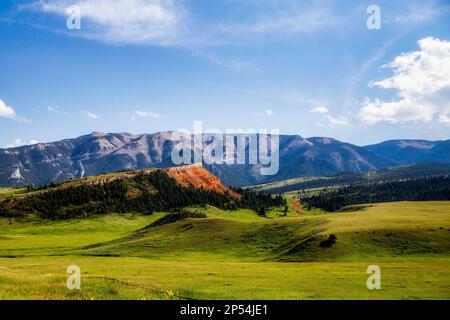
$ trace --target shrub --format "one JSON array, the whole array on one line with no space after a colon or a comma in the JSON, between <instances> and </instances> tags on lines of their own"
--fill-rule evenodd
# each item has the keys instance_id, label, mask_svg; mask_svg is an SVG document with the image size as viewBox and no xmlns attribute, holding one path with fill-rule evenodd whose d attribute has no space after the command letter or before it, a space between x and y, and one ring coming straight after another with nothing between
<instances>
[{"instance_id":1,"label":"shrub","mask_svg":"<svg viewBox=\"0 0 450 320\"><path fill-rule=\"evenodd\" d=\"M337 237L333 234L331 234L328 238L328 239L321 241L320 246L320 247L327 248L331 247L336 243Z\"/></svg>"}]
</instances>

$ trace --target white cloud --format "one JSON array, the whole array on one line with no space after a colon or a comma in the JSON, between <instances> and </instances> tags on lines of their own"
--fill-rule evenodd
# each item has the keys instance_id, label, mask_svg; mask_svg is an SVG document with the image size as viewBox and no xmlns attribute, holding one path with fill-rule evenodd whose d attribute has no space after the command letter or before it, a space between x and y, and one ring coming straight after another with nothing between
<instances>
[{"instance_id":1,"label":"white cloud","mask_svg":"<svg viewBox=\"0 0 450 320\"><path fill-rule=\"evenodd\" d=\"M178 39L181 28L182 21L184 21L184 12L182 7L174 0L58 0L40 0L35 3L33 7L45 13L56 14L66 18L66 9L70 6L74 5L79 7L81 11L81 20L82 26L79 34L90 39L115 43L139 43L160 44L162 45L176 43Z\"/></svg>"},{"instance_id":2,"label":"white cloud","mask_svg":"<svg viewBox=\"0 0 450 320\"><path fill-rule=\"evenodd\" d=\"M429 22L438 17L448 10L448 7L440 4L439 1L435 1L421 1L419 2L409 1L409 5L405 13L395 15L394 20L396 23L403 24L419 24Z\"/></svg>"},{"instance_id":3,"label":"white cloud","mask_svg":"<svg viewBox=\"0 0 450 320\"><path fill-rule=\"evenodd\" d=\"M16 138L14 142L7 145L7 148L12 148L27 145L32 145L37 144L40 142L34 139L30 139L28 143L24 141L20 138Z\"/></svg>"},{"instance_id":4,"label":"white cloud","mask_svg":"<svg viewBox=\"0 0 450 320\"><path fill-rule=\"evenodd\" d=\"M0 99L0 116L3 117L13 119L15 119L17 116L13 108L8 106Z\"/></svg>"},{"instance_id":5,"label":"white cloud","mask_svg":"<svg viewBox=\"0 0 450 320\"><path fill-rule=\"evenodd\" d=\"M214 53L208 52L204 50L194 49L191 48L191 53L192 55L206 60L217 65L230 69L238 71L245 70L255 70L260 71L252 63L252 62L236 58L229 59L220 57Z\"/></svg>"},{"instance_id":6,"label":"white cloud","mask_svg":"<svg viewBox=\"0 0 450 320\"><path fill-rule=\"evenodd\" d=\"M95 119L93 120L99 119L99 116L96 114L89 111L83 111L81 112L84 117L90 119Z\"/></svg>"},{"instance_id":7,"label":"white cloud","mask_svg":"<svg viewBox=\"0 0 450 320\"><path fill-rule=\"evenodd\" d=\"M269 8L266 8L266 12L262 13L251 21L240 23L230 23L221 25L219 32L226 36L237 38L271 35L290 35L312 33L329 29L343 23L346 18L341 15L336 14L331 6L320 2L304 3L296 1L283 1ZM257 8L253 8L252 12L258 12Z\"/></svg>"},{"instance_id":8,"label":"white cloud","mask_svg":"<svg viewBox=\"0 0 450 320\"><path fill-rule=\"evenodd\" d=\"M54 113L58 113L59 111L57 107L48 106L47 109L48 111Z\"/></svg>"},{"instance_id":9,"label":"white cloud","mask_svg":"<svg viewBox=\"0 0 450 320\"><path fill-rule=\"evenodd\" d=\"M438 122L445 124L450 126L450 114L440 114L438 118Z\"/></svg>"},{"instance_id":10,"label":"white cloud","mask_svg":"<svg viewBox=\"0 0 450 320\"><path fill-rule=\"evenodd\" d=\"M32 122L28 119L26 119L16 114L16 113L13 108L7 105L0 99L0 117L2 117L14 120L21 122Z\"/></svg>"},{"instance_id":11,"label":"white cloud","mask_svg":"<svg viewBox=\"0 0 450 320\"><path fill-rule=\"evenodd\" d=\"M266 39L276 40L273 35L292 35L312 33L331 29L347 22L349 17L336 13L333 5L325 1L316 1L300 2L296 0L285 0L281 2L265 1L225 1L225 18L218 17L214 20L204 19L189 1L179 0L36 0L30 5L26 5L22 7L66 18L66 9L73 4L81 9L81 29L68 34L82 36L89 39L111 43L130 43L139 44L184 46L190 50L194 47L201 47L208 45L236 43L245 43L257 36L271 36ZM235 59L227 60L213 57L212 59L235 68L241 68L248 63ZM245 16L240 16L241 12L246 12Z\"/></svg>"},{"instance_id":12,"label":"white cloud","mask_svg":"<svg viewBox=\"0 0 450 320\"><path fill-rule=\"evenodd\" d=\"M259 112L261 111L259 111L255 113L257 117L270 117L275 113L270 109L266 109L266 110Z\"/></svg>"},{"instance_id":13,"label":"white cloud","mask_svg":"<svg viewBox=\"0 0 450 320\"><path fill-rule=\"evenodd\" d=\"M325 106L318 106L314 108L309 111L313 113L325 114L329 112L328 108Z\"/></svg>"},{"instance_id":14,"label":"white cloud","mask_svg":"<svg viewBox=\"0 0 450 320\"><path fill-rule=\"evenodd\" d=\"M338 116L336 117L328 115L327 117L326 117L329 123L330 127L341 126L346 126L350 125L350 119L346 116Z\"/></svg>"},{"instance_id":15,"label":"white cloud","mask_svg":"<svg viewBox=\"0 0 450 320\"><path fill-rule=\"evenodd\" d=\"M392 69L395 74L391 77L383 80L369 83L373 87L395 90L397 95L397 100L386 102L379 99L371 100L367 99L360 111L360 116L363 121L372 125L383 121L392 123L396 123L412 121L417 122L429 122L435 118L444 119L446 114L450 113L450 42L429 37L418 41L419 51L406 53L396 57L394 61L384 67Z\"/></svg>"},{"instance_id":16,"label":"white cloud","mask_svg":"<svg viewBox=\"0 0 450 320\"><path fill-rule=\"evenodd\" d=\"M337 126L346 126L350 125L351 122L349 116L344 115L338 116L333 116L328 114L329 110L327 106L323 105L319 105L310 110L311 113L317 113L323 115L323 119L327 121L328 125L329 126L327 126L322 122L318 122L318 125L322 127L330 127L333 128Z\"/></svg>"},{"instance_id":17,"label":"white cloud","mask_svg":"<svg viewBox=\"0 0 450 320\"><path fill-rule=\"evenodd\" d=\"M148 117L156 119L160 119L161 117L161 115L157 113L145 111L135 111L135 115L136 115L140 117Z\"/></svg>"}]
</instances>

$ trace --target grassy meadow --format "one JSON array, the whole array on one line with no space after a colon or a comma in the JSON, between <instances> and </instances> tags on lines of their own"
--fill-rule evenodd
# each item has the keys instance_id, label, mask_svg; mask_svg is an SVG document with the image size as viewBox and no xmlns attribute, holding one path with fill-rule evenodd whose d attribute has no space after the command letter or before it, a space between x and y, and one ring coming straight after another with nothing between
<instances>
[{"instance_id":1,"label":"grassy meadow","mask_svg":"<svg viewBox=\"0 0 450 320\"><path fill-rule=\"evenodd\" d=\"M292 207L286 215L281 211L270 211L266 217L260 217L250 210L224 211L213 207L189 209L206 213L207 218L192 218L156 227L147 227L165 214L160 212L149 216L130 214L114 214L61 221L23 220L0 218L0 299L450 299L450 202L397 202L353 207L334 214L307 213ZM81 290L68 290L66 286L66 267L76 264L82 269ZM382 290L368 290L366 286L367 275L366 270L369 265L380 265ZM337 236L336 244L329 248L320 247L320 243L332 234Z\"/></svg>"}]
</instances>

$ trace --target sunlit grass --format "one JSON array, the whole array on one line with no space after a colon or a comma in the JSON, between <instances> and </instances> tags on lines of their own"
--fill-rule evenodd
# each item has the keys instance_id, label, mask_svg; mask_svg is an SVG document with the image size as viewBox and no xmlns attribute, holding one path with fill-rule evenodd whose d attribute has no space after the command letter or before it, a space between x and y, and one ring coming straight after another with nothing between
<instances>
[{"instance_id":1,"label":"sunlit grass","mask_svg":"<svg viewBox=\"0 0 450 320\"><path fill-rule=\"evenodd\" d=\"M339 213L314 215L289 211L285 217L281 208L269 212L267 217L260 217L250 210L225 211L213 207L189 209L206 213L208 218L188 219L160 227L143 229L164 214L160 213L149 216L130 214L115 214L63 221L20 221L0 217L0 299L299 299L450 299L450 202L402 202L378 204ZM73 264L80 266L82 273L82 290L69 291L65 284L67 267ZM366 287L367 265L378 264L382 271L382 290L369 291ZM331 234L337 235L337 243L331 248L321 248L318 243Z\"/></svg>"}]
</instances>

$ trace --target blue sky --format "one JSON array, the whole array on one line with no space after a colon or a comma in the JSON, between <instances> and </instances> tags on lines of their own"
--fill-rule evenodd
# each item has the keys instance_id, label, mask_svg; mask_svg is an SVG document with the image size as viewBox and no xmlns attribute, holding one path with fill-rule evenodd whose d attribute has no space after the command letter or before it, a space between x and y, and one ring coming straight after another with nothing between
<instances>
[{"instance_id":1,"label":"blue sky","mask_svg":"<svg viewBox=\"0 0 450 320\"><path fill-rule=\"evenodd\" d=\"M145 133L182 128L193 130L193 120L202 120L205 128L248 128L279 129L282 133L308 136L328 136L361 145L397 138L450 139L450 3L446 1L384 1L214 0L40 0L18 1L2 0L0 4L0 147L51 141L74 137L94 131ZM76 4L81 11L81 30L68 30L66 8ZM366 22L370 15L366 10L372 4L379 5L381 16L381 29L368 29Z\"/></svg>"}]
</instances>

